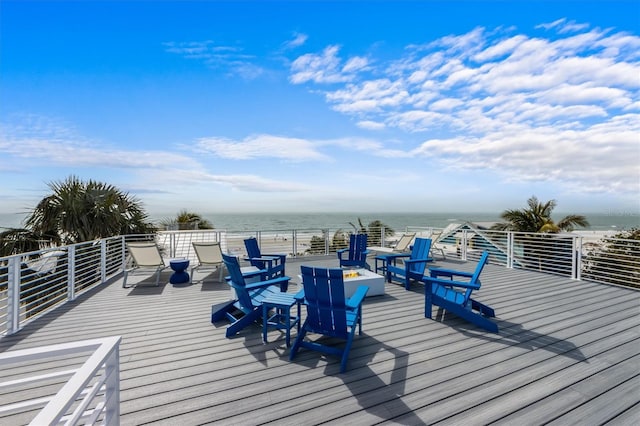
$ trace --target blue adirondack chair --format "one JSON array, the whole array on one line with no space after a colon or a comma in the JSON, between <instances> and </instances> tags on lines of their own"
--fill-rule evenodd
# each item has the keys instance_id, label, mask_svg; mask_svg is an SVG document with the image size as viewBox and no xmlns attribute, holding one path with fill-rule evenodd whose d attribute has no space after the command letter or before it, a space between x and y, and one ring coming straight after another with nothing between
<instances>
[{"instance_id":1,"label":"blue adirondack chair","mask_svg":"<svg viewBox=\"0 0 640 426\"><path fill-rule=\"evenodd\" d=\"M269 277L270 278L281 276L285 276L285 270L286 254L262 254L256 238L249 238L244 240L244 242L248 257L246 258L251 264L259 269L266 269Z\"/></svg>"},{"instance_id":2,"label":"blue adirondack chair","mask_svg":"<svg viewBox=\"0 0 640 426\"><path fill-rule=\"evenodd\" d=\"M370 250L367 250L367 234L351 234L349 248L336 250L339 261L340 267L359 267L369 269L370 268L366 261Z\"/></svg>"},{"instance_id":3,"label":"blue adirondack chair","mask_svg":"<svg viewBox=\"0 0 640 426\"><path fill-rule=\"evenodd\" d=\"M498 326L486 317L496 317L493 309L471 298L472 291L480 289L481 285L479 277L485 265L488 261L489 254L485 251L479 260L475 271L471 273L447 269L434 268L430 269L430 276L424 276L423 281L425 285L425 318L432 318L432 305L436 305L474 324L491 332L498 333Z\"/></svg>"},{"instance_id":4,"label":"blue adirondack chair","mask_svg":"<svg viewBox=\"0 0 640 426\"><path fill-rule=\"evenodd\" d=\"M429 255L432 239L416 238L413 245L410 253L401 253L391 254L384 256L386 259L384 267L386 271L387 282L392 282L393 280L403 282L408 291L410 288L411 280L421 280L425 271L426 263L435 261ZM402 260L403 264L398 264L398 260Z\"/></svg>"},{"instance_id":5,"label":"blue adirondack chair","mask_svg":"<svg viewBox=\"0 0 640 426\"><path fill-rule=\"evenodd\" d=\"M257 282L247 283L241 269L237 258L223 253L223 261L230 275L226 279L230 286L234 289L237 296L237 300L213 307L211 322L219 321L225 318L231 322L226 331L226 337L229 338L236 334L245 327L257 321L262 316L262 309L261 302L269 295L275 293L286 292L288 287L289 277L285 276L272 279L266 279L265 275L262 275L262 280Z\"/></svg>"},{"instance_id":6,"label":"blue adirondack chair","mask_svg":"<svg viewBox=\"0 0 640 426\"><path fill-rule=\"evenodd\" d=\"M368 290L368 286L359 286L350 298L345 298L344 291L343 271L339 269L314 268L306 266L301 266L303 289L298 295L304 294L304 301L307 308L307 316L302 328L298 334L290 352L290 360L294 359L297 352L301 347L340 357L341 361L340 373L345 371L349 353L357 327L359 327L359 333L362 334L362 303ZM346 340L345 348L325 345L315 341L306 341L304 336L308 333L315 333Z\"/></svg>"}]
</instances>

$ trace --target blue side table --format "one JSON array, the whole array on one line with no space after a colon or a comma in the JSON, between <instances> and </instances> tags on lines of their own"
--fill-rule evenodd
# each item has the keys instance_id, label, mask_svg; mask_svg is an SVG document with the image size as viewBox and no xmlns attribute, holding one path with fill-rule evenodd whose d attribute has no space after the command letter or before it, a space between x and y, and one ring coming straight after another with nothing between
<instances>
[{"instance_id":1,"label":"blue side table","mask_svg":"<svg viewBox=\"0 0 640 426\"><path fill-rule=\"evenodd\" d=\"M185 272L189 265L189 259L171 259L170 262L170 267L174 272L170 278L170 284L180 284L189 282L190 280L189 273Z\"/></svg>"},{"instance_id":2,"label":"blue side table","mask_svg":"<svg viewBox=\"0 0 640 426\"><path fill-rule=\"evenodd\" d=\"M281 292L279 293L273 293L269 295L262 301L263 313L263 342L267 344L267 335L268 327L273 327L277 329L284 329L286 332L286 346L290 348L290 335L291 327L296 325L298 333L300 329L300 300L295 298L294 294ZM291 315L291 308L297 304L297 315ZM274 309L273 315L268 316L270 309Z\"/></svg>"},{"instance_id":3,"label":"blue side table","mask_svg":"<svg viewBox=\"0 0 640 426\"><path fill-rule=\"evenodd\" d=\"M383 275L386 275L386 267L388 260L388 255L384 254L386 255L379 255L375 257L375 274L376 272L377 274L380 269L382 271ZM379 266L378 262L382 262L383 263Z\"/></svg>"}]
</instances>

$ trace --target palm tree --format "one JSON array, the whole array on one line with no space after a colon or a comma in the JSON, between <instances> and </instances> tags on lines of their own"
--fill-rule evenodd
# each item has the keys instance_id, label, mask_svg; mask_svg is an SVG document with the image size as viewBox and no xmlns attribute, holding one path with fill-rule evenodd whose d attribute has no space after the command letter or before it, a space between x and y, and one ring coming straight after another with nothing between
<instances>
[{"instance_id":1,"label":"palm tree","mask_svg":"<svg viewBox=\"0 0 640 426\"><path fill-rule=\"evenodd\" d=\"M32 233L57 244L70 244L118 235L154 233L156 228L148 221L148 216L137 199L109 184L91 180L84 182L74 176L70 176L66 180L49 183L52 193L41 200L25 220L25 225Z\"/></svg>"},{"instance_id":2,"label":"palm tree","mask_svg":"<svg viewBox=\"0 0 640 426\"><path fill-rule=\"evenodd\" d=\"M355 233L363 233L368 235L368 245L373 246L381 246L381 231L384 227L384 234L386 238L395 234L394 230L379 220L372 221L365 227L360 217L358 221L359 228L349 221L349 223L354 229Z\"/></svg>"},{"instance_id":3,"label":"palm tree","mask_svg":"<svg viewBox=\"0 0 640 426\"><path fill-rule=\"evenodd\" d=\"M14 254L31 252L41 250L43 241L50 241L52 237L44 238L40 235L34 233L27 229L21 228L11 228L0 233L0 257L9 256Z\"/></svg>"},{"instance_id":4,"label":"palm tree","mask_svg":"<svg viewBox=\"0 0 640 426\"><path fill-rule=\"evenodd\" d=\"M179 212L175 218L163 220L161 224L167 228L169 228L177 224L179 230L202 229L214 229L213 224L209 221L202 218L202 216L196 213L190 212L184 209Z\"/></svg>"},{"instance_id":5,"label":"palm tree","mask_svg":"<svg viewBox=\"0 0 640 426\"><path fill-rule=\"evenodd\" d=\"M506 231L545 233L557 233L563 231L569 232L573 231L575 226L588 227L589 223L584 215L570 215L566 216L556 223L551 217L552 212L556 205L556 201L552 200L542 203L534 196L527 200L528 208L519 210L506 210L501 214L501 218L507 222L499 223L492 226L492 229Z\"/></svg>"}]
</instances>

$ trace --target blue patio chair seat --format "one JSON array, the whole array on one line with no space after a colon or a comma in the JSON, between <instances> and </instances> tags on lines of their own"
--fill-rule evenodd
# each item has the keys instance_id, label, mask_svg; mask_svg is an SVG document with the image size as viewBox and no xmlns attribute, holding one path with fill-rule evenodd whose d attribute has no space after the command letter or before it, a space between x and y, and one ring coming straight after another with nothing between
<instances>
[{"instance_id":1,"label":"blue patio chair seat","mask_svg":"<svg viewBox=\"0 0 640 426\"><path fill-rule=\"evenodd\" d=\"M293 360L301 347L341 357L340 372L345 372L349 353L357 327L362 334L362 303L368 291L368 286L359 286L350 298L345 298L344 289L343 271L337 268L331 269L301 266L303 290L296 297L303 298L307 311L307 317L292 347L289 360ZM304 338L309 333L315 333L347 341L343 348L323 344L317 341L309 341Z\"/></svg>"},{"instance_id":2,"label":"blue patio chair seat","mask_svg":"<svg viewBox=\"0 0 640 426\"><path fill-rule=\"evenodd\" d=\"M495 317L495 313L492 308L471 298L472 291L480 289L481 285L479 277L484 267L488 262L489 254L485 250L479 260L474 272L472 273L448 269L434 268L430 269L430 276L424 276L422 280L425 284L425 318L432 318L432 305L438 306L478 326L491 332L498 333L498 326L486 317Z\"/></svg>"}]
</instances>

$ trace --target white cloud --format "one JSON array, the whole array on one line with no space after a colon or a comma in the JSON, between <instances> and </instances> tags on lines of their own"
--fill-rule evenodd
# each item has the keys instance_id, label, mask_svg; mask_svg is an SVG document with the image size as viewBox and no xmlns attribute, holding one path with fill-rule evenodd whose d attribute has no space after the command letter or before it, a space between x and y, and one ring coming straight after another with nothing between
<instances>
[{"instance_id":1,"label":"white cloud","mask_svg":"<svg viewBox=\"0 0 640 426\"><path fill-rule=\"evenodd\" d=\"M291 68L292 74L290 78L291 82L295 84L305 83L311 81L315 83L333 83L349 81L352 77L344 75L340 72L340 64L341 60L336 56L339 50L339 46L329 46L320 54L306 54L298 58L292 63Z\"/></svg>"},{"instance_id":2,"label":"white cloud","mask_svg":"<svg viewBox=\"0 0 640 426\"><path fill-rule=\"evenodd\" d=\"M353 57L348 60L342 68L342 72L347 73L356 72L367 68L368 64L368 60L363 57Z\"/></svg>"},{"instance_id":3,"label":"white cloud","mask_svg":"<svg viewBox=\"0 0 640 426\"><path fill-rule=\"evenodd\" d=\"M241 160L245 160L263 158L276 158L291 161L300 161L319 160L328 159L325 155L319 152L316 148L313 143L303 139L291 138L262 134L248 137L244 140L238 141L222 138L214 137L202 138L198 140L196 146L200 151L210 153L223 158Z\"/></svg>"},{"instance_id":4,"label":"white cloud","mask_svg":"<svg viewBox=\"0 0 640 426\"><path fill-rule=\"evenodd\" d=\"M420 155L452 167L493 170L511 181L550 181L568 188L582 187L586 191L626 192L639 190L640 100L640 37L612 30L589 29L588 25L561 19L536 27L548 31L548 37L533 37L510 28L491 31L479 27L465 34L447 36L426 44L408 46L405 55L390 63L367 62L367 74L359 74L357 79L334 79L335 87L323 92L326 100L334 110L356 118L359 127L370 129L395 129L414 134L424 134L427 142L413 149L377 149L375 153L397 157ZM337 47L320 55L298 58L307 65L299 69L311 70L318 76L337 74L341 63L337 56ZM328 79L308 77L304 81L320 83ZM299 78L298 70L292 67L292 80ZM310 66L310 58L315 58L314 66Z\"/></svg>"},{"instance_id":5,"label":"white cloud","mask_svg":"<svg viewBox=\"0 0 640 426\"><path fill-rule=\"evenodd\" d=\"M301 46L305 44L308 38L309 37L305 34L299 33L294 33L293 35L293 39L283 43L283 47L286 49L293 49Z\"/></svg>"},{"instance_id":6,"label":"white cloud","mask_svg":"<svg viewBox=\"0 0 640 426\"><path fill-rule=\"evenodd\" d=\"M150 151L115 149L84 139L71 127L61 122L44 117L32 115L24 117L12 117L13 124L0 124L0 152L9 164L13 164L24 173L27 168L37 169L43 167L71 170L86 170L96 174L101 170L116 170L119 178L124 179L123 188L135 181L135 187L131 191L144 194L180 192L186 187L197 187L211 183L225 185L239 191L262 192L298 192L311 190L308 185L251 174L213 174L198 160L187 155L168 150ZM245 151L248 159L260 156L276 157L292 160L326 159L323 155L313 150L309 142L266 135L262 135L239 144L230 142L205 139L199 142L200 148L214 150L217 146L226 158L243 158L235 151ZM135 179L125 179L128 174L136 175ZM157 186L162 181L162 187Z\"/></svg>"},{"instance_id":7,"label":"white cloud","mask_svg":"<svg viewBox=\"0 0 640 426\"><path fill-rule=\"evenodd\" d=\"M227 76L239 76L245 79L249 80L257 78L265 72L263 68L257 64L257 60L255 55L244 53L244 49L240 46L221 45L211 40L204 41L177 42L173 41L163 43L166 52L180 55L187 59L200 61L209 68L216 69L222 69Z\"/></svg>"},{"instance_id":8,"label":"white cloud","mask_svg":"<svg viewBox=\"0 0 640 426\"><path fill-rule=\"evenodd\" d=\"M356 123L357 126L364 129L369 130L381 130L385 128L386 127L384 123L377 122L375 121L368 120L366 121L360 121Z\"/></svg>"}]
</instances>

